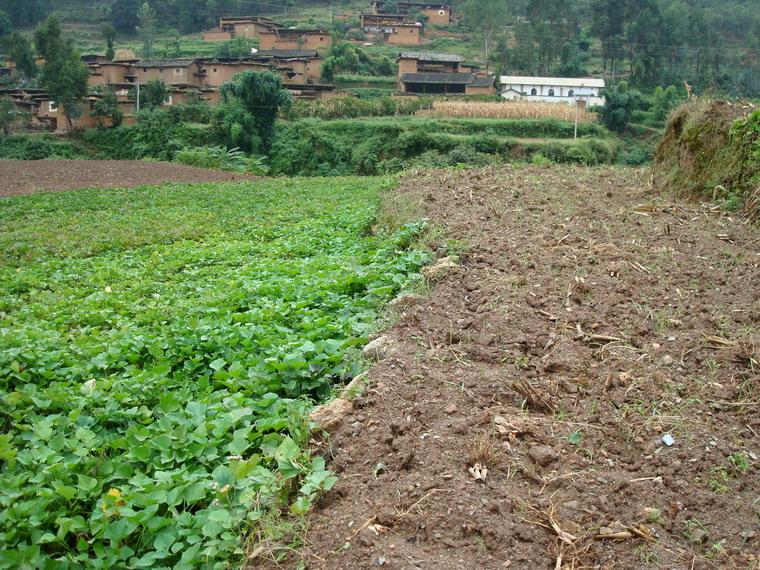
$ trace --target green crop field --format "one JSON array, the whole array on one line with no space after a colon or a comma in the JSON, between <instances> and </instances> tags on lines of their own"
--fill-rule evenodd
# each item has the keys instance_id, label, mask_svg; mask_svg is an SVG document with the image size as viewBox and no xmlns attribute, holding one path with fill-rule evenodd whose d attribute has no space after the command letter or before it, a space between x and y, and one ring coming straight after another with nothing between
<instances>
[{"instance_id":1,"label":"green crop field","mask_svg":"<svg viewBox=\"0 0 760 570\"><path fill-rule=\"evenodd\" d=\"M429 254L413 247L422 222L385 230L375 227L381 195L392 180L383 177L275 180L211 185L177 185L117 191L89 190L0 199L0 388L2 392L0 454L4 467L0 475L0 568L169 568L223 567L243 555L244 537L284 507L296 515L306 512L317 492L334 484L322 458L311 458L305 450L309 435L308 410L361 370L360 352L385 302L415 281Z\"/></svg>"}]
</instances>

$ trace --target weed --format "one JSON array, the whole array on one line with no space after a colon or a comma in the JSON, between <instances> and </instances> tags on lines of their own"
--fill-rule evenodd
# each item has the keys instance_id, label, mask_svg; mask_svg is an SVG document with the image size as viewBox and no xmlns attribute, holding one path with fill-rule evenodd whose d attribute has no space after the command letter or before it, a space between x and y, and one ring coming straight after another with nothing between
<instances>
[{"instance_id":1,"label":"weed","mask_svg":"<svg viewBox=\"0 0 760 570\"><path fill-rule=\"evenodd\" d=\"M734 472L742 475L746 473L749 469L751 465L749 460L749 456L744 452L736 452L731 454L728 458Z\"/></svg>"},{"instance_id":2,"label":"weed","mask_svg":"<svg viewBox=\"0 0 760 570\"><path fill-rule=\"evenodd\" d=\"M729 491L728 485L730 481L729 475L727 469L723 466L717 466L712 468L711 473L711 477L708 482L710 489L716 493L725 493Z\"/></svg>"},{"instance_id":3,"label":"weed","mask_svg":"<svg viewBox=\"0 0 760 570\"><path fill-rule=\"evenodd\" d=\"M650 565L654 564L655 565L660 566L660 558L658 553L652 548L646 545L641 545L636 547L634 551L638 557L642 564Z\"/></svg>"},{"instance_id":4,"label":"weed","mask_svg":"<svg viewBox=\"0 0 760 570\"><path fill-rule=\"evenodd\" d=\"M712 544L705 555L709 559L716 559L721 557L725 555L725 545L726 539L721 540Z\"/></svg>"},{"instance_id":5,"label":"weed","mask_svg":"<svg viewBox=\"0 0 760 570\"><path fill-rule=\"evenodd\" d=\"M683 527L684 525L683 535L686 539L692 541L695 537L695 531L699 530L703 532L703 533L707 533L707 530L704 526L698 519L692 517L683 522Z\"/></svg>"},{"instance_id":6,"label":"weed","mask_svg":"<svg viewBox=\"0 0 760 570\"><path fill-rule=\"evenodd\" d=\"M655 524L664 525L665 521L662 515L662 511L657 508L646 508L645 511L645 515L648 522Z\"/></svg>"},{"instance_id":7,"label":"weed","mask_svg":"<svg viewBox=\"0 0 760 570\"><path fill-rule=\"evenodd\" d=\"M486 467L492 467L494 464L496 459L497 453L492 437L489 435L481 435L475 440L470 449L468 455L469 465L479 464Z\"/></svg>"}]
</instances>

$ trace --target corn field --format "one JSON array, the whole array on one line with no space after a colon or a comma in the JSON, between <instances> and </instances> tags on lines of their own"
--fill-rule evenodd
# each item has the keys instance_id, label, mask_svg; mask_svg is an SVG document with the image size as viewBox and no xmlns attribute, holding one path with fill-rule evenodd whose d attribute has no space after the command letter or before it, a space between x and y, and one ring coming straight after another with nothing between
<instances>
[{"instance_id":1,"label":"corn field","mask_svg":"<svg viewBox=\"0 0 760 570\"><path fill-rule=\"evenodd\" d=\"M418 116L438 118L481 118L504 119L539 119L552 117L563 120L574 121L576 109L572 106L560 103L547 103L527 101L491 102L445 101L435 101L430 109L424 109L417 112ZM597 117L595 113L588 112L584 109L578 109L578 122L594 122Z\"/></svg>"}]
</instances>

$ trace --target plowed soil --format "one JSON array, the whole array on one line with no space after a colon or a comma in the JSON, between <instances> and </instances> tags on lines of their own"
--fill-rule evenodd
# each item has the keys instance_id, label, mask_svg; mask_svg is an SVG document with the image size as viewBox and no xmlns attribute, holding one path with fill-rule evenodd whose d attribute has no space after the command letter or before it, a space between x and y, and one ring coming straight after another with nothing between
<instances>
[{"instance_id":1,"label":"plowed soil","mask_svg":"<svg viewBox=\"0 0 760 570\"><path fill-rule=\"evenodd\" d=\"M197 183L204 182L216 182L246 179L248 175L210 170L169 163L141 161L77 160L38 160L32 161L0 160L0 196L7 196L45 192L90 188L130 188L142 185L152 185L173 182Z\"/></svg>"},{"instance_id":2,"label":"plowed soil","mask_svg":"<svg viewBox=\"0 0 760 570\"><path fill-rule=\"evenodd\" d=\"M760 231L707 204L679 202L649 186L646 172L605 168L522 167L424 174L404 180L397 199L419 201L446 238L460 244L459 265L439 281L422 304L403 312L388 333L394 348L370 369L371 385L326 443L315 444L341 479L313 513L305 547L285 560L285 567L368 568L758 568L760 547L760 436Z\"/></svg>"}]
</instances>

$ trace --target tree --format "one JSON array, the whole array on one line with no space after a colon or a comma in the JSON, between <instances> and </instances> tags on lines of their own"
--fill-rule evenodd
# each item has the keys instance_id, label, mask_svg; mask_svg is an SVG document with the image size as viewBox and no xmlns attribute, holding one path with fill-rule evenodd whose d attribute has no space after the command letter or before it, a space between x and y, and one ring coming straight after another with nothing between
<instances>
[{"instance_id":1,"label":"tree","mask_svg":"<svg viewBox=\"0 0 760 570\"><path fill-rule=\"evenodd\" d=\"M63 110L70 131L73 119L81 115L81 109L80 104L87 93L89 73L89 68L81 60L80 55L69 38L64 38L57 18L50 16L35 30L34 39L39 55L45 59L40 78L41 85Z\"/></svg>"},{"instance_id":2,"label":"tree","mask_svg":"<svg viewBox=\"0 0 760 570\"><path fill-rule=\"evenodd\" d=\"M287 90L283 89L280 76L270 71L260 72L249 71L236 76L233 81L225 84L221 90L223 101L228 104L238 101L252 117L254 126L261 140L263 150L268 149L274 134L274 126L279 110L289 108L292 102L291 95Z\"/></svg>"},{"instance_id":3,"label":"tree","mask_svg":"<svg viewBox=\"0 0 760 570\"><path fill-rule=\"evenodd\" d=\"M507 15L507 3L503 0L467 0L461 5L461 10L464 16L464 23L467 28L474 30L490 30L500 27L505 23Z\"/></svg>"},{"instance_id":4,"label":"tree","mask_svg":"<svg viewBox=\"0 0 760 570\"><path fill-rule=\"evenodd\" d=\"M672 85L664 89L659 86L655 89L652 98L652 111L653 117L658 123L665 124L671 111L681 102L677 88Z\"/></svg>"},{"instance_id":5,"label":"tree","mask_svg":"<svg viewBox=\"0 0 760 570\"><path fill-rule=\"evenodd\" d=\"M581 77L587 75L586 64L589 58L588 53L581 50L577 42L566 42L562 47L560 54L560 62L555 71L557 75L567 77Z\"/></svg>"},{"instance_id":6,"label":"tree","mask_svg":"<svg viewBox=\"0 0 760 570\"><path fill-rule=\"evenodd\" d=\"M154 79L145 84L140 87L140 105L141 109L151 109L158 108L164 105L169 96L169 91L165 82L158 79Z\"/></svg>"},{"instance_id":7,"label":"tree","mask_svg":"<svg viewBox=\"0 0 760 570\"><path fill-rule=\"evenodd\" d=\"M33 26L43 18L47 11L47 2L44 0L0 0L0 9L8 14L13 25L18 28Z\"/></svg>"},{"instance_id":8,"label":"tree","mask_svg":"<svg viewBox=\"0 0 760 570\"><path fill-rule=\"evenodd\" d=\"M155 13L148 2L144 2L137 13L137 17L139 24L136 29L143 43L142 56L145 60L153 56L153 46L155 34L156 18Z\"/></svg>"},{"instance_id":9,"label":"tree","mask_svg":"<svg viewBox=\"0 0 760 570\"><path fill-rule=\"evenodd\" d=\"M163 46L163 58L175 58L180 56L181 52L180 34L178 30L174 29L170 29L163 31L164 38L162 42ZM250 55L250 48L249 51L244 55Z\"/></svg>"},{"instance_id":10,"label":"tree","mask_svg":"<svg viewBox=\"0 0 760 570\"><path fill-rule=\"evenodd\" d=\"M12 99L8 97L0 97L0 130L4 135L8 135L10 132L10 126L16 118L18 113L17 114L16 106Z\"/></svg>"},{"instance_id":11,"label":"tree","mask_svg":"<svg viewBox=\"0 0 760 570\"><path fill-rule=\"evenodd\" d=\"M134 34L139 23L137 15L140 8L139 0L115 0L111 6L111 23L117 31L123 34Z\"/></svg>"},{"instance_id":12,"label":"tree","mask_svg":"<svg viewBox=\"0 0 760 570\"><path fill-rule=\"evenodd\" d=\"M9 16L4 10L0 10L0 38L9 35L13 30L13 25Z\"/></svg>"},{"instance_id":13,"label":"tree","mask_svg":"<svg viewBox=\"0 0 760 570\"><path fill-rule=\"evenodd\" d=\"M604 90L605 103L600 114L602 121L608 129L619 132L623 132L626 130L633 112L641 108L643 104L643 98L640 92L628 88L627 82L621 81L621 82Z\"/></svg>"},{"instance_id":14,"label":"tree","mask_svg":"<svg viewBox=\"0 0 760 570\"><path fill-rule=\"evenodd\" d=\"M106 49L105 56L107 60L111 61L115 58L114 42L117 32L115 28L111 24L107 24L102 27L101 32L106 42Z\"/></svg>"},{"instance_id":15,"label":"tree","mask_svg":"<svg viewBox=\"0 0 760 570\"><path fill-rule=\"evenodd\" d=\"M36 66L35 59L31 44L27 38L18 32L14 32L2 42L3 46L11 60L15 63L15 67L18 73L27 78L36 76L38 71Z\"/></svg>"},{"instance_id":16,"label":"tree","mask_svg":"<svg viewBox=\"0 0 760 570\"><path fill-rule=\"evenodd\" d=\"M101 89L97 92L100 96L95 102L90 113L91 116L100 119L101 125L104 119L111 119L111 126L118 126L122 123L124 114L119 106L117 97L115 93L112 89Z\"/></svg>"},{"instance_id":17,"label":"tree","mask_svg":"<svg viewBox=\"0 0 760 570\"><path fill-rule=\"evenodd\" d=\"M216 48L214 53L215 57L224 58L241 58L251 55L251 49L257 46L257 41L241 36L239 36L227 41L220 43Z\"/></svg>"}]
</instances>

